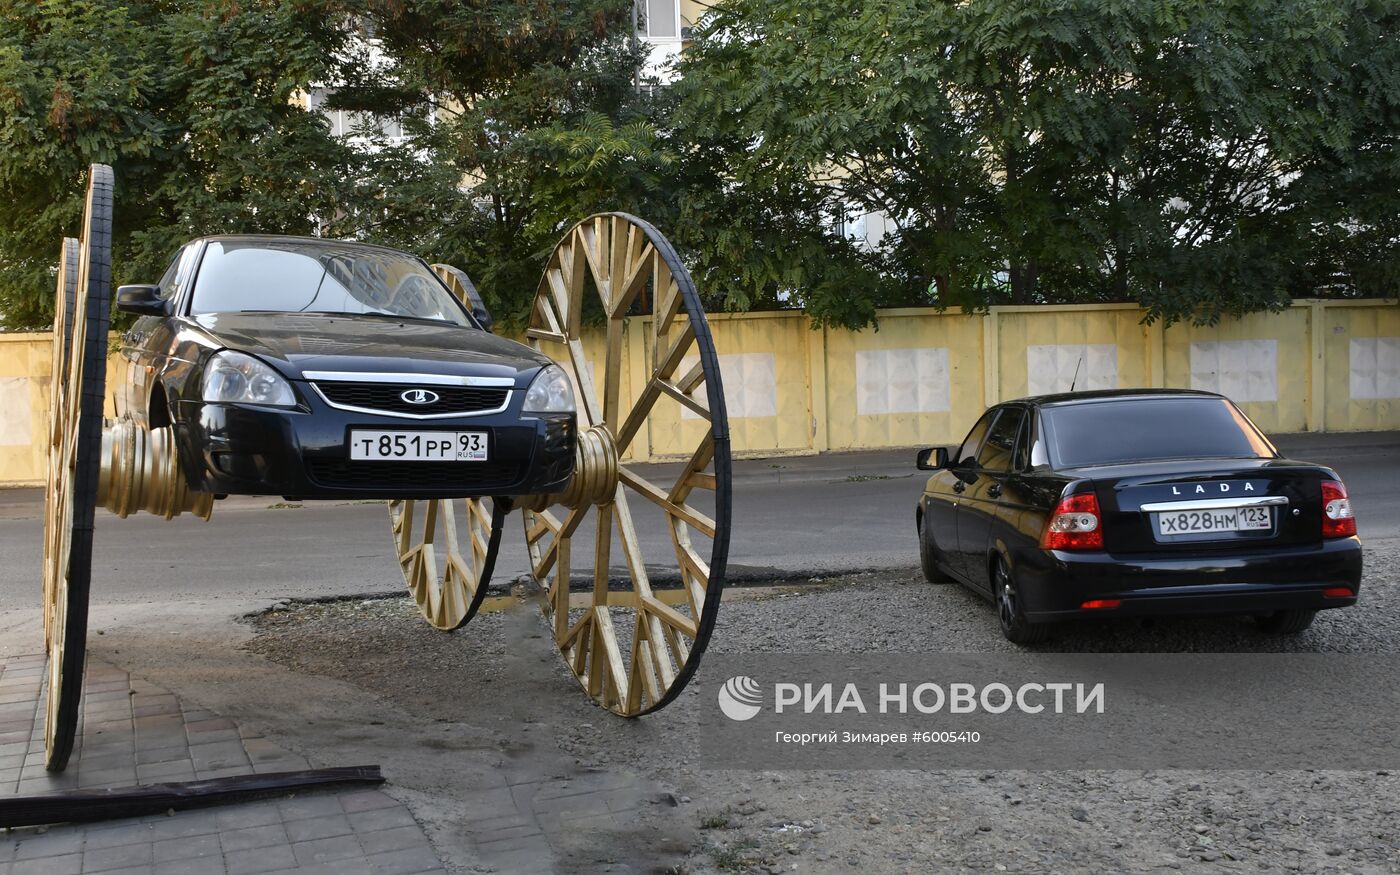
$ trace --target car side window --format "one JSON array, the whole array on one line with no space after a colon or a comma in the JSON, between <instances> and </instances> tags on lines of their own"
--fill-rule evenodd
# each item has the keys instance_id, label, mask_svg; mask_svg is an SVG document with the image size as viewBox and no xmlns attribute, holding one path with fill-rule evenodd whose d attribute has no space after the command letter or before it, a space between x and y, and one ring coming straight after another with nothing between
<instances>
[{"instance_id":1,"label":"car side window","mask_svg":"<svg viewBox=\"0 0 1400 875\"><path fill-rule=\"evenodd\" d=\"M1021 472L1029 469L1029 455L1032 438L1031 429L1033 417L1029 416L1023 416L1016 442L1016 447L1011 466L1012 472Z\"/></svg>"},{"instance_id":2,"label":"car side window","mask_svg":"<svg viewBox=\"0 0 1400 875\"><path fill-rule=\"evenodd\" d=\"M1017 441L1025 417L1023 407L1009 407L1003 409L988 433L987 438L977 457L977 466L983 470L1002 472L1010 470Z\"/></svg>"},{"instance_id":3,"label":"car side window","mask_svg":"<svg viewBox=\"0 0 1400 875\"><path fill-rule=\"evenodd\" d=\"M175 279L180 260L185 250L181 249L173 258L157 284L161 298L169 300L173 294L175 287Z\"/></svg>"},{"instance_id":4,"label":"car side window","mask_svg":"<svg viewBox=\"0 0 1400 875\"><path fill-rule=\"evenodd\" d=\"M1046 444L1048 439L1041 419L1037 413L1028 414L1024 435L1027 441L1026 453L1027 457L1025 471L1048 466L1049 462Z\"/></svg>"},{"instance_id":5,"label":"car side window","mask_svg":"<svg viewBox=\"0 0 1400 875\"><path fill-rule=\"evenodd\" d=\"M159 284L159 294L162 299L172 300L181 288L187 284L193 271L195 257L199 247L195 244L188 244L176 255Z\"/></svg>"},{"instance_id":6,"label":"car side window","mask_svg":"<svg viewBox=\"0 0 1400 875\"><path fill-rule=\"evenodd\" d=\"M953 467L971 467L975 465L978 453L992 421L999 411L994 409L984 414L974 426L961 445L955 457Z\"/></svg>"}]
</instances>

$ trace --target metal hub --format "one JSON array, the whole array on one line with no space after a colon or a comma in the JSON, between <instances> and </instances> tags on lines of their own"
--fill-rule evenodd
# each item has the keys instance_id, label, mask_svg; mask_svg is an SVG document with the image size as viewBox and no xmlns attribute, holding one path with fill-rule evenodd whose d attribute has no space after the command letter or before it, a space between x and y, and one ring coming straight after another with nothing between
<instances>
[{"instance_id":1,"label":"metal hub","mask_svg":"<svg viewBox=\"0 0 1400 875\"><path fill-rule=\"evenodd\" d=\"M184 512L191 512L207 521L212 513L213 495L190 490L178 463L173 430L169 428L144 429L125 417L104 428L102 436L101 467L96 498L103 507L122 518L140 510L170 519Z\"/></svg>"},{"instance_id":2,"label":"metal hub","mask_svg":"<svg viewBox=\"0 0 1400 875\"><path fill-rule=\"evenodd\" d=\"M576 445L574 474L564 492L558 494L529 496L518 500L517 505L533 511L541 511L555 503L572 509L592 505L602 505L614 500L620 480L619 456L615 440L608 425L600 424L581 432Z\"/></svg>"}]
</instances>

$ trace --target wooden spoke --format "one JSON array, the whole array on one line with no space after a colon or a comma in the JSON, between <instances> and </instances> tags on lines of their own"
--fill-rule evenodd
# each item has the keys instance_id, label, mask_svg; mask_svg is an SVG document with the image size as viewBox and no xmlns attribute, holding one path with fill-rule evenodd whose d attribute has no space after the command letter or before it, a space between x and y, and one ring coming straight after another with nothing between
<instances>
[{"instance_id":1,"label":"wooden spoke","mask_svg":"<svg viewBox=\"0 0 1400 875\"><path fill-rule=\"evenodd\" d=\"M541 584L541 603L562 658L588 695L605 708L627 716L649 713L671 702L691 678L714 627L727 560L730 501L729 442L718 359L695 285L668 241L648 224L625 214L591 216L568 232L553 252L538 289L526 338L568 370L578 391L580 446L574 480L588 485L548 499L567 505L565 510L526 510L524 524L532 571ZM662 479L641 465L623 465L618 458L660 411L694 413L693 439L680 472ZM650 321L649 347L642 386L624 380L627 317ZM604 345L596 374L585 359L582 330L601 327Z\"/></svg>"},{"instance_id":2,"label":"wooden spoke","mask_svg":"<svg viewBox=\"0 0 1400 875\"><path fill-rule=\"evenodd\" d=\"M506 509L491 498L470 498L465 499L399 500L388 502L392 538L406 584L423 617L436 628L449 632L463 626L478 612L493 571Z\"/></svg>"},{"instance_id":3,"label":"wooden spoke","mask_svg":"<svg viewBox=\"0 0 1400 875\"><path fill-rule=\"evenodd\" d=\"M65 239L60 257L56 298L44 546L44 612L48 662L45 731L45 767L51 771L65 770L71 755L80 711L87 627L93 526L97 503L110 298L113 175L110 166L91 165L80 240Z\"/></svg>"}]
</instances>

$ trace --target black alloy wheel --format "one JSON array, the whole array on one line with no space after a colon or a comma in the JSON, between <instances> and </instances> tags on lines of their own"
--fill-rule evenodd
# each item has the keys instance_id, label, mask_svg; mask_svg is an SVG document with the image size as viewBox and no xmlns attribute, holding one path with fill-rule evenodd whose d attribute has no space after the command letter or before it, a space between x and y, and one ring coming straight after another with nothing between
<instances>
[{"instance_id":1,"label":"black alloy wheel","mask_svg":"<svg viewBox=\"0 0 1400 875\"><path fill-rule=\"evenodd\" d=\"M994 592L1001 629L1005 638L1015 644L1030 645L1041 643L1048 639L1050 631L1049 625L1032 623L1026 618L1019 588L1004 557L998 556L995 561L993 578Z\"/></svg>"}]
</instances>

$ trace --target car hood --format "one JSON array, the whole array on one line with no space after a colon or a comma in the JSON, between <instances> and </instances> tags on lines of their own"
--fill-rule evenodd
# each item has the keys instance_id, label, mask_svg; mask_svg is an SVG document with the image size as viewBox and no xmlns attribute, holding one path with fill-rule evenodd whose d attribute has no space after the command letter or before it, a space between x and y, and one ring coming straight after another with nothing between
<instances>
[{"instance_id":1,"label":"car hood","mask_svg":"<svg viewBox=\"0 0 1400 875\"><path fill-rule=\"evenodd\" d=\"M333 371L511 377L522 387L542 365L549 363L549 358L524 345L475 328L386 317L359 315L216 313L191 317L219 346L253 354L267 361L290 379L303 380L305 371Z\"/></svg>"}]
</instances>

